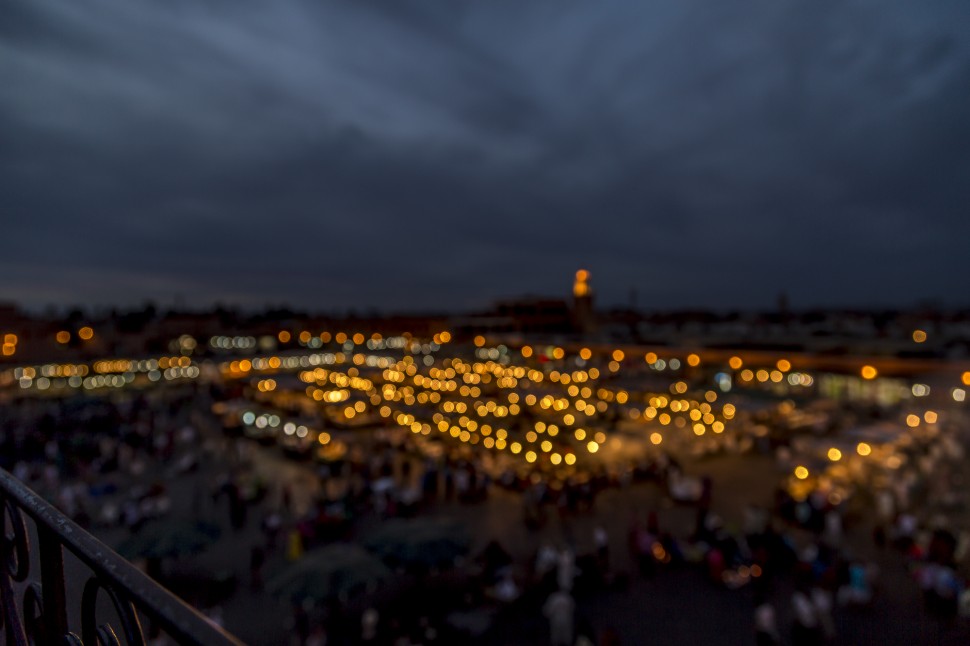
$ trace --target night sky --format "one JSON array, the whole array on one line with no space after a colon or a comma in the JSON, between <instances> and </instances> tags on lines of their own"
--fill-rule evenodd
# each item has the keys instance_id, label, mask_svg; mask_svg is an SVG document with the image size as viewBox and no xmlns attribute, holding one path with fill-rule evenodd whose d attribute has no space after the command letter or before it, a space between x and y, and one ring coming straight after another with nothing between
<instances>
[{"instance_id":1,"label":"night sky","mask_svg":"<svg viewBox=\"0 0 970 646\"><path fill-rule=\"evenodd\" d=\"M322 310L466 309L522 294L568 295L573 271L588 267L600 304L626 303L635 288L640 307L770 308L784 289L793 306L910 304L929 299L952 305L970 305L970 2L966 0L654 0L650 2L319 0L2 0L0 9L0 298L35 307L52 304L223 303L253 306L282 303Z\"/></svg>"}]
</instances>

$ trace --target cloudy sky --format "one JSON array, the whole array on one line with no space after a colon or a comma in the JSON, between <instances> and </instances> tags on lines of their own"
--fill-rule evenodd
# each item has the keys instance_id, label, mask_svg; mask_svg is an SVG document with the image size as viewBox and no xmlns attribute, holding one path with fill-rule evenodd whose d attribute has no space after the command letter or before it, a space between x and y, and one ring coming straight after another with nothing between
<instances>
[{"instance_id":1,"label":"cloudy sky","mask_svg":"<svg viewBox=\"0 0 970 646\"><path fill-rule=\"evenodd\" d=\"M910 304L927 299L970 305L970 3L965 0L654 0L650 2L465 0L5 0L0 11L0 298L38 307L48 303L127 304L180 298L191 305L287 303L317 309L458 309L482 306L502 296L568 293L572 271L589 268L600 303L625 303L634 289L643 307L764 308L786 290L793 305Z\"/></svg>"}]
</instances>

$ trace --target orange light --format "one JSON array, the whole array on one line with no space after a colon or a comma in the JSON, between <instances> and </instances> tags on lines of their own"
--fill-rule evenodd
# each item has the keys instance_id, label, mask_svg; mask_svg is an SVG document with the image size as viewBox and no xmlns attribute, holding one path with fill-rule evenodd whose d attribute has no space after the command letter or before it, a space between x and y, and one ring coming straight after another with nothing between
<instances>
[{"instance_id":1,"label":"orange light","mask_svg":"<svg viewBox=\"0 0 970 646\"><path fill-rule=\"evenodd\" d=\"M699 355L693 353L688 355L687 360L688 365L692 367L697 367L700 363L700 359Z\"/></svg>"},{"instance_id":2,"label":"orange light","mask_svg":"<svg viewBox=\"0 0 970 646\"><path fill-rule=\"evenodd\" d=\"M861 375L864 379L869 380L875 379L878 374L878 372L876 368L870 365L864 365L861 370Z\"/></svg>"},{"instance_id":3,"label":"orange light","mask_svg":"<svg viewBox=\"0 0 970 646\"><path fill-rule=\"evenodd\" d=\"M729 364L732 369L737 370L741 368L743 364L743 362L741 358L737 356L732 356L729 361Z\"/></svg>"},{"instance_id":4,"label":"orange light","mask_svg":"<svg viewBox=\"0 0 970 646\"><path fill-rule=\"evenodd\" d=\"M284 343L290 342L291 337L291 333L285 330L283 330L278 333L278 338L279 342Z\"/></svg>"},{"instance_id":5,"label":"orange light","mask_svg":"<svg viewBox=\"0 0 970 646\"><path fill-rule=\"evenodd\" d=\"M56 335L56 341L61 344L65 344L69 342L71 337L70 332L61 330Z\"/></svg>"},{"instance_id":6,"label":"orange light","mask_svg":"<svg viewBox=\"0 0 970 646\"><path fill-rule=\"evenodd\" d=\"M486 341L484 337L485 336L479 335L474 338L473 342L476 347L482 347L484 346Z\"/></svg>"},{"instance_id":7,"label":"orange light","mask_svg":"<svg viewBox=\"0 0 970 646\"><path fill-rule=\"evenodd\" d=\"M90 327L86 326L81 328L78 332L78 336L83 340L90 340L94 335L94 330Z\"/></svg>"}]
</instances>

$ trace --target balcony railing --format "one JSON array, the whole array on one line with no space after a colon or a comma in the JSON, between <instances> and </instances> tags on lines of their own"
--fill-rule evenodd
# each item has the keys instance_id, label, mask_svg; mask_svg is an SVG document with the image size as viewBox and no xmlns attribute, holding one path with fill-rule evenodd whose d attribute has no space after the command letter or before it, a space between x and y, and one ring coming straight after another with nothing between
<instances>
[{"instance_id":1,"label":"balcony railing","mask_svg":"<svg viewBox=\"0 0 970 646\"><path fill-rule=\"evenodd\" d=\"M0 566L0 600L2 604L1 626L5 644L23 646L30 644L83 644L88 646L119 644L118 632L129 646L147 644L141 618L177 644L229 646L241 644L80 527L7 472L0 469ZM84 582L65 579L64 550L72 554L90 572ZM98 622L100 592L110 601L116 616L116 625ZM67 590L81 590L79 612L69 613ZM79 626L69 627L69 616L80 617ZM25 516L32 521L34 531L30 531ZM32 563L37 563L39 572L31 572ZM32 557L31 552L35 547L38 553Z\"/></svg>"}]
</instances>

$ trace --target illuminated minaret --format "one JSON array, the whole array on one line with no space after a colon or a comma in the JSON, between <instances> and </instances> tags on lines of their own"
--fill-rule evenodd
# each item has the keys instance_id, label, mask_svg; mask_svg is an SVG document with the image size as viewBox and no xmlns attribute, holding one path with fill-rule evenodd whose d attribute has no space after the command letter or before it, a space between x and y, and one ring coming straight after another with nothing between
<instances>
[{"instance_id":1,"label":"illuminated minaret","mask_svg":"<svg viewBox=\"0 0 970 646\"><path fill-rule=\"evenodd\" d=\"M573 313L574 323L576 330L584 334L592 332L594 328L593 301L593 294L589 282L590 274L586 269L581 269L576 272L573 288L574 301L573 306Z\"/></svg>"}]
</instances>

